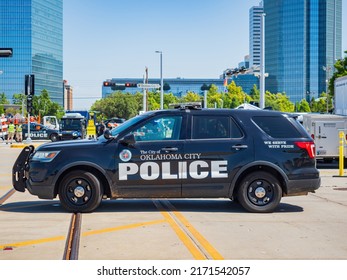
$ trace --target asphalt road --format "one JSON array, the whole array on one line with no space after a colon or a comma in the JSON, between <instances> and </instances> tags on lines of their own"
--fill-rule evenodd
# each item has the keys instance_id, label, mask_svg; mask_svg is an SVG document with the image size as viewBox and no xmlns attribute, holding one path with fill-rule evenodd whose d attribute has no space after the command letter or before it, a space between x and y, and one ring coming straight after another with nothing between
<instances>
[{"instance_id":1,"label":"asphalt road","mask_svg":"<svg viewBox=\"0 0 347 280\"><path fill-rule=\"evenodd\" d=\"M331 164L317 163L321 173L322 185L316 193L298 197L285 197L276 212L269 214L256 214L248 213L236 203L223 199L118 200L107 200L93 213L83 214L79 252L79 259L84 260L190 260L213 259L238 260L347 260L347 177L333 177L338 174L337 162ZM40 200L26 192L22 193L16 192L5 199L11 188L11 168L20 150L0 142L0 197L4 200L0 206L0 260L62 260L71 214L64 211L58 200Z\"/></svg>"}]
</instances>

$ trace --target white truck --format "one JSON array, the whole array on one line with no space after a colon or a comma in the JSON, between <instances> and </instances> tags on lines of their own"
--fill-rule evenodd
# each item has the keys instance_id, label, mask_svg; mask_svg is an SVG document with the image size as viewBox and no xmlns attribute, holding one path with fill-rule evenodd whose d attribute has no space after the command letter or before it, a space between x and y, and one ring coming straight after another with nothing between
<instances>
[{"instance_id":1,"label":"white truck","mask_svg":"<svg viewBox=\"0 0 347 280\"><path fill-rule=\"evenodd\" d=\"M335 93L334 100L335 114L347 116L347 76L342 76L344 77L337 78L334 83L334 89Z\"/></svg>"},{"instance_id":2,"label":"white truck","mask_svg":"<svg viewBox=\"0 0 347 280\"><path fill-rule=\"evenodd\" d=\"M342 131L347 135L347 116L338 115L320 114L304 114L302 123L304 127L308 132L314 140L316 148L316 159L322 159L325 161L330 161L334 159L338 159L339 155L339 147L340 143L339 138L339 132ZM344 157L347 158L347 150L345 146L344 153Z\"/></svg>"}]
</instances>

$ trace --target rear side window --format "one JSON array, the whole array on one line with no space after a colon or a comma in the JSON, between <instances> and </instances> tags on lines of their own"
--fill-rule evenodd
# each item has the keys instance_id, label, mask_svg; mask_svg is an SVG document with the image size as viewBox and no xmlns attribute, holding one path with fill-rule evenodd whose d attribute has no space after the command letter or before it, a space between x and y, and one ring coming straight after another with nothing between
<instances>
[{"instance_id":1,"label":"rear side window","mask_svg":"<svg viewBox=\"0 0 347 280\"><path fill-rule=\"evenodd\" d=\"M301 134L291 122L285 117L263 116L256 116L251 119L265 132L265 133L274 138L301 138L302 136Z\"/></svg>"},{"instance_id":2,"label":"rear side window","mask_svg":"<svg viewBox=\"0 0 347 280\"><path fill-rule=\"evenodd\" d=\"M242 133L232 119L228 116L194 116L193 119L192 139L213 139L220 138L218 139L225 138L242 138Z\"/></svg>"}]
</instances>

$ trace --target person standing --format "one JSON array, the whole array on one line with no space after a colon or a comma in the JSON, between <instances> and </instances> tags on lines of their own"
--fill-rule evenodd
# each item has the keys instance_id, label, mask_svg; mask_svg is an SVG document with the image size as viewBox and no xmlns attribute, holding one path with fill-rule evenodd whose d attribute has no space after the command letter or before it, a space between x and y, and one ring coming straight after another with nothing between
<instances>
[{"instance_id":1,"label":"person standing","mask_svg":"<svg viewBox=\"0 0 347 280\"><path fill-rule=\"evenodd\" d=\"M22 140L22 124L18 124L17 126L16 124L16 138L17 142L20 142L21 144Z\"/></svg>"},{"instance_id":2,"label":"person standing","mask_svg":"<svg viewBox=\"0 0 347 280\"><path fill-rule=\"evenodd\" d=\"M15 127L12 121L11 121L9 125L8 126L8 137L6 143L7 145L9 140L11 145L14 137L15 131Z\"/></svg>"}]
</instances>

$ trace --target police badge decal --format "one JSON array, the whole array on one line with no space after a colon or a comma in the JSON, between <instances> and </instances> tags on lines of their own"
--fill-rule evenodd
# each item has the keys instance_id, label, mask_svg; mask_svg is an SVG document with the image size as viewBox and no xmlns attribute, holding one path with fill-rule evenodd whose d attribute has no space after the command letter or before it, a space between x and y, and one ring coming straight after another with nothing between
<instances>
[{"instance_id":1,"label":"police badge decal","mask_svg":"<svg viewBox=\"0 0 347 280\"><path fill-rule=\"evenodd\" d=\"M126 149L122 150L124 151L121 151L119 155L121 160L124 162L127 162L131 160L132 155L131 151L130 151Z\"/></svg>"}]
</instances>

